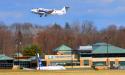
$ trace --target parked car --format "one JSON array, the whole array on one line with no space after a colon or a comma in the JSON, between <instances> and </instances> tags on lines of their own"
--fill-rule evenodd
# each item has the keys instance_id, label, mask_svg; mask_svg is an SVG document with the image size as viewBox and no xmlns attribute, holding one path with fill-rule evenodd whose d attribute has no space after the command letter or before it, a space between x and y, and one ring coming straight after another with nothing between
<instances>
[{"instance_id":1,"label":"parked car","mask_svg":"<svg viewBox=\"0 0 125 75\"><path fill-rule=\"evenodd\" d=\"M109 68L105 65L101 63L99 63L93 66L92 67L97 70L102 70L107 69Z\"/></svg>"},{"instance_id":2,"label":"parked car","mask_svg":"<svg viewBox=\"0 0 125 75\"><path fill-rule=\"evenodd\" d=\"M119 69L119 65L118 64L114 64L110 66L110 69Z\"/></svg>"},{"instance_id":3,"label":"parked car","mask_svg":"<svg viewBox=\"0 0 125 75\"><path fill-rule=\"evenodd\" d=\"M119 68L117 69L124 70L125 70L125 66L119 66Z\"/></svg>"}]
</instances>

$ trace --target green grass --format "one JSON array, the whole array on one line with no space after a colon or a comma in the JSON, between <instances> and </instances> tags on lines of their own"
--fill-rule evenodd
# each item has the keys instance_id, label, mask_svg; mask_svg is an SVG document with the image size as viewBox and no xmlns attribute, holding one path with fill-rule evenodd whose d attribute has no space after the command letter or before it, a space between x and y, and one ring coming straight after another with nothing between
<instances>
[{"instance_id":1,"label":"green grass","mask_svg":"<svg viewBox=\"0 0 125 75\"><path fill-rule=\"evenodd\" d=\"M94 70L78 70L72 71L74 70L59 71L24 71L20 70L16 71L10 70L0 70L0 75L125 75L125 70L102 70L98 71Z\"/></svg>"}]
</instances>

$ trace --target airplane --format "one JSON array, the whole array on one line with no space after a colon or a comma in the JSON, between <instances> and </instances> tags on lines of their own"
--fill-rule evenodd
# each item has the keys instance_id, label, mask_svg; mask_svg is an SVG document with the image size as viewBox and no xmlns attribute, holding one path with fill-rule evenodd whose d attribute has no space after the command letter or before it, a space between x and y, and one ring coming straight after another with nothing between
<instances>
[{"instance_id":1,"label":"airplane","mask_svg":"<svg viewBox=\"0 0 125 75\"><path fill-rule=\"evenodd\" d=\"M31 12L37 14L41 16L39 17L45 16L45 17L49 15L62 15L66 14L69 7L64 6L61 10L50 9L40 8L35 8L31 9Z\"/></svg>"},{"instance_id":2,"label":"airplane","mask_svg":"<svg viewBox=\"0 0 125 75\"><path fill-rule=\"evenodd\" d=\"M38 52L38 49L36 49L36 53L37 61L37 68L35 69L40 70L65 70L65 67L63 66L43 66L42 63L42 59L40 59L40 56Z\"/></svg>"},{"instance_id":3,"label":"airplane","mask_svg":"<svg viewBox=\"0 0 125 75\"><path fill-rule=\"evenodd\" d=\"M23 68L23 70L65 70L67 69L63 66L43 66L42 62L42 58L41 60L40 56L38 52L38 49L36 49L36 53L37 61L37 65L36 69L27 68Z\"/></svg>"},{"instance_id":4,"label":"airplane","mask_svg":"<svg viewBox=\"0 0 125 75\"><path fill-rule=\"evenodd\" d=\"M42 61L39 56L39 53L37 53L37 61L38 65L36 69L39 70L65 70L65 67L63 66L44 66L42 65Z\"/></svg>"}]
</instances>

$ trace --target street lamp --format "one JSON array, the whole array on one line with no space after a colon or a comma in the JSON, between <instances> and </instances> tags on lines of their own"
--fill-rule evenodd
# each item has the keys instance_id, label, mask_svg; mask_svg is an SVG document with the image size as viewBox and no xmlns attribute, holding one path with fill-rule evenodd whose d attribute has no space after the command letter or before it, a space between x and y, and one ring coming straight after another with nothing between
<instances>
[{"instance_id":1,"label":"street lamp","mask_svg":"<svg viewBox=\"0 0 125 75\"><path fill-rule=\"evenodd\" d=\"M107 60L107 66L109 66L109 61L110 63L109 56L109 51L108 53L109 48L109 44L108 40L109 42L109 37L106 37L107 43L107 57L106 62Z\"/></svg>"},{"instance_id":2,"label":"street lamp","mask_svg":"<svg viewBox=\"0 0 125 75\"><path fill-rule=\"evenodd\" d=\"M109 61L108 50L108 41L107 43L107 66L109 66Z\"/></svg>"},{"instance_id":3,"label":"street lamp","mask_svg":"<svg viewBox=\"0 0 125 75\"><path fill-rule=\"evenodd\" d=\"M73 67L73 50L71 51L72 55L71 53L72 61L72 69Z\"/></svg>"},{"instance_id":4,"label":"street lamp","mask_svg":"<svg viewBox=\"0 0 125 75\"><path fill-rule=\"evenodd\" d=\"M17 62L19 63L17 63L20 67L19 57L19 53L21 48L22 42L22 34L20 30L20 28L16 28L17 32L16 36L17 35L16 43L17 45Z\"/></svg>"}]
</instances>

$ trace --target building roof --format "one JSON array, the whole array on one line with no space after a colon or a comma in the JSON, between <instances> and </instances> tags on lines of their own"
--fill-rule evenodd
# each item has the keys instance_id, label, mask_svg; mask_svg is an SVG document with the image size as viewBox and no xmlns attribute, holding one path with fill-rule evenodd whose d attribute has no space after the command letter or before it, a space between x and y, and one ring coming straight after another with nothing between
<instances>
[{"instance_id":1,"label":"building roof","mask_svg":"<svg viewBox=\"0 0 125 75\"><path fill-rule=\"evenodd\" d=\"M20 60L16 59L13 61L32 61L28 59L18 59Z\"/></svg>"},{"instance_id":2,"label":"building roof","mask_svg":"<svg viewBox=\"0 0 125 75\"><path fill-rule=\"evenodd\" d=\"M33 61L37 61L39 59L35 56L33 56L27 60ZM42 59L40 56L41 61L45 61L45 59Z\"/></svg>"},{"instance_id":3,"label":"building roof","mask_svg":"<svg viewBox=\"0 0 125 75\"><path fill-rule=\"evenodd\" d=\"M111 45L112 44L102 43L97 43L93 45L93 52L94 54L107 53L125 53L125 49Z\"/></svg>"},{"instance_id":4,"label":"building roof","mask_svg":"<svg viewBox=\"0 0 125 75\"><path fill-rule=\"evenodd\" d=\"M15 53L14 56L19 57L17 56L22 57L23 55L23 54L19 52L20 53Z\"/></svg>"},{"instance_id":5,"label":"building roof","mask_svg":"<svg viewBox=\"0 0 125 75\"><path fill-rule=\"evenodd\" d=\"M57 48L53 50L55 51L71 51L73 49L69 47L63 44L64 45L62 45Z\"/></svg>"},{"instance_id":6,"label":"building roof","mask_svg":"<svg viewBox=\"0 0 125 75\"><path fill-rule=\"evenodd\" d=\"M33 61L37 59L36 56L32 56L34 57L27 58L19 59L19 61ZM16 61L18 61L18 59L13 60Z\"/></svg>"},{"instance_id":7,"label":"building roof","mask_svg":"<svg viewBox=\"0 0 125 75\"><path fill-rule=\"evenodd\" d=\"M5 54L0 54L0 60L13 60L13 58L3 55Z\"/></svg>"},{"instance_id":8,"label":"building roof","mask_svg":"<svg viewBox=\"0 0 125 75\"><path fill-rule=\"evenodd\" d=\"M78 50L92 50L92 46L80 46Z\"/></svg>"}]
</instances>

